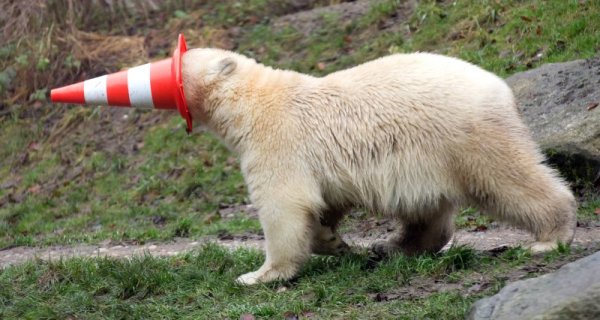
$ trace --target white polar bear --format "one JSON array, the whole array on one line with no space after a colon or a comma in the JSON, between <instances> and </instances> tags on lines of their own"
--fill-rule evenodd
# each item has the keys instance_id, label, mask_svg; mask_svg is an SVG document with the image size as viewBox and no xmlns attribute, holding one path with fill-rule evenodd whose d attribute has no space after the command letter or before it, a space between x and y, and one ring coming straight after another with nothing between
<instances>
[{"instance_id":1,"label":"white polar bear","mask_svg":"<svg viewBox=\"0 0 600 320\"><path fill-rule=\"evenodd\" d=\"M193 118L209 128L240 156L241 166L253 204L257 207L266 240L266 261L258 270L238 277L238 283L251 284L293 277L311 253L334 254L347 247L335 230L339 219L352 207L359 206L395 217L403 227L389 242L377 244L373 249L385 253L400 251L410 254L441 249L453 235L453 217L461 205L473 205L495 218L530 231L537 240L530 246L534 252L554 249L559 241L570 244L574 235L576 203L570 190L552 169L543 164L544 159L519 116L511 90L500 78L469 63L453 58L427 53L395 54L319 78L291 71L272 69L236 53L215 49L194 49L183 56L184 89Z\"/></svg>"}]
</instances>

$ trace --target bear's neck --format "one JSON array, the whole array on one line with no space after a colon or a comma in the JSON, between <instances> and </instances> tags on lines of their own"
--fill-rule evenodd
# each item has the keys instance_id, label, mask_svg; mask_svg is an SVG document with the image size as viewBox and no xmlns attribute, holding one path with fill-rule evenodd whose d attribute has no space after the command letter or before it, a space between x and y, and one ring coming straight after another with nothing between
<instances>
[{"instance_id":1,"label":"bear's neck","mask_svg":"<svg viewBox=\"0 0 600 320\"><path fill-rule=\"evenodd\" d=\"M288 118L288 107L292 102L295 96L315 85L317 79L308 75L286 70L278 70L257 63L245 66L237 71L239 76L233 77L216 96L218 97L210 119L210 127L229 147L238 153L242 153L249 148L254 148L256 143L264 145L265 140L277 135Z\"/></svg>"}]
</instances>

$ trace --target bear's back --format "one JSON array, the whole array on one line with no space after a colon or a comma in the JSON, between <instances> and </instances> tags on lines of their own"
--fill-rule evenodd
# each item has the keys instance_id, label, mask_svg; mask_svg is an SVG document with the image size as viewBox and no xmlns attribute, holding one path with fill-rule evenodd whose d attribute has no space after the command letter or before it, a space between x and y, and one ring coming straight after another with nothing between
<instances>
[{"instance_id":1,"label":"bear's back","mask_svg":"<svg viewBox=\"0 0 600 320\"><path fill-rule=\"evenodd\" d=\"M324 85L338 87L351 94L355 100L371 99L371 95L384 95L390 100L400 100L410 103L417 103L426 102L440 106L446 106L455 112L462 109L466 112L486 111L486 106L492 106L497 109L499 100L505 102L505 107L514 109L514 99L511 91L504 81L492 73L470 63L455 58L429 53L413 53L411 54L396 54L384 57L344 70L333 73L321 79Z\"/></svg>"}]
</instances>

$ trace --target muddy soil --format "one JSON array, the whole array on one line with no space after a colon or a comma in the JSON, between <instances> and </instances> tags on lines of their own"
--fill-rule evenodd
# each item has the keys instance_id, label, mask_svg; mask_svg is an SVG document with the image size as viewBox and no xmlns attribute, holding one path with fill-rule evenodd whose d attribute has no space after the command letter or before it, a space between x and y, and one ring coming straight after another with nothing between
<instances>
[{"instance_id":1,"label":"muddy soil","mask_svg":"<svg viewBox=\"0 0 600 320\"><path fill-rule=\"evenodd\" d=\"M104 257L125 258L137 255L149 254L155 256L171 256L187 252L200 247L206 243L212 242L233 249L245 247L263 250L264 246L264 236L250 233L236 235L226 234L216 236L193 239L180 238L173 241L161 243L147 243L142 245L106 242L96 245L33 247L16 247L0 251L0 268L34 259L51 260L74 257ZM481 251L490 251L498 248L518 246L532 241L531 236L523 231L504 226L499 226L480 232L461 230L457 231L452 241L444 249L452 245L467 245ZM343 234L343 238L352 246L356 248L365 248L375 241L387 238L393 229L388 223L373 222L369 218L358 230L351 230ZM574 246L589 247L600 244L600 227L578 227L574 242Z\"/></svg>"}]
</instances>

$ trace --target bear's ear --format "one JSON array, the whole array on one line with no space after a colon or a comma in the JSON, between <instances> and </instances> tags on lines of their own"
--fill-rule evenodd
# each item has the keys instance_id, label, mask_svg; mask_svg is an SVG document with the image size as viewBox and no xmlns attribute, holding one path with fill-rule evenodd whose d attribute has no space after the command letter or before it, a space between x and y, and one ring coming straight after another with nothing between
<instances>
[{"instance_id":1,"label":"bear's ear","mask_svg":"<svg viewBox=\"0 0 600 320\"><path fill-rule=\"evenodd\" d=\"M209 74L213 76L226 76L232 73L236 68L237 64L234 59L230 58L231 57L227 57L213 62L210 68Z\"/></svg>"},{"instance_id":2,"label":"bear's ear","mask_svg":"<svg viewBox=\"0 0 600 320\"><path fill-rule=\"evenodd\" d=\"M218 74L221 76L226 76L230 74L236 69L237 65L236 61L233 59L229 57L228 57L219 61L218 66Z\"/></svg>"},{"instance_id":3,"label":"bear's ear","mask_svg":"<svg viewBox=\"0 0 600 320\"><path fill-rule=\"evenodd\" d=\"M230 57L225 58L211 61L208 66L208 70L206 75L205 80L210 82L218 80L223 78L233 73L237 67L237 63L234 59Z\"/></svg>"}]
</instances>

